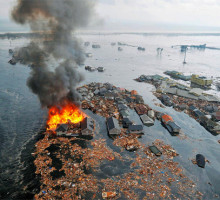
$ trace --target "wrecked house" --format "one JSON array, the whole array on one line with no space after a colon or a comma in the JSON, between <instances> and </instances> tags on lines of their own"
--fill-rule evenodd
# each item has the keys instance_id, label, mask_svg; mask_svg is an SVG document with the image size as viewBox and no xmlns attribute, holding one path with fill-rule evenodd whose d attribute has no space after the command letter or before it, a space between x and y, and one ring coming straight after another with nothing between
<instances>
[{"instance_id":1,"label":"wrecked house","mask_svg":"<svg viewBox=\"0 0 220 200\"><path fill-rule=\"evenodd\" d=\"M118 51L121 51L124 50L120 47L118 47Z\"/></svg>"},{"instance_id":2,"label":"wrecked house","mask_svg":"<svg viewBox=\"0 0 220 200\"><path fill-rule=\"evenodd\" d=\"M217 112L218 111L218 107L213 105L206 105L204 108L205 111L210 113Z\"/></svg>"},{"instance_id":3,"label":"wrecked house","mask_svg":"<svg viewBox=\"0 0 220 200\"><path fill-rule=\"evenodd\" d=\"M89 66L85 66L85 70L87 70L91 72L96 71L96 68Z\"/></svg>"},{"instance_id":4,"label":"wrecked house","mask_svg":"<svg viewBox=\"0 0 220 200\"><path fill-rule=\"evenodd\" d=\"M146 106L142 104L138 104L140 105L136 105L135 110L136 111L138 115L143 115L148 113L148 110Z\"/></svg>"},{"instance_id":5,"label":"wrecked house","mask_svg":"<svg viewBox=\"0 0 220 200\"><path fill-rule=\"evenodd\" d=\"M191 78L191 76L187 76L180 72L174 71L165 71L164 74L168 75L173 78L178 80L178 79L186 81L189 81Z\"/></svg>"},{"instance_id":6,"label":"wrecked house","mask_svg":"<svg viewBox=\"0 0 220 200\"><path fill-rule=\"evenodd\" d=\"M139 95L135 95L135 101L134 99L135 103L139 104L143 104L144 102L143 97Z\"/></svg>"},{"instance_id":7,"label":"wrecked house","mask_svg":"<svg viewBox=\"0 0 220 200\"><path fill-rule=\"evenodd\" d=\"M114 89L112 84L110 83L104 83L104 87L108 90L113 90Z\"/></svg>"},{"instance_id":8,"label":"wrecked house","mask_svg":"<svg viewBox=\"0 0 220 200\"><path fill-rule=\"evenodd\" d=\"M179 110L183 111L187 109L189 107L185 104L179 104L181 105L177 105L173 108L177 108Z\"/></svg>"},{"instance_id":9,"label":"wrecked house","mask_svg":"<svg viewBox=\"0 0 220 200\"><path fill-rule=\"evenodd\" d=\"M100 88L99 93L100 96L104 96L106 92L107 94L108 90L105 88Z\"/></svg>"},{"instance_id":10,"label":"wrecked house","mask_svg":"<svg viewBox=\"0 0 220 200\"><path fill-rule=\"evenodd\" d=\"M13 55L12 54L15 52L11 49L9 49L9 54Z\"/></svg>"},{"instance_id":11,"label":"wrecked house","mask_svg":"<svg viewBox=\"0 0 220 200\"><path fill-rule=\"evenodd\" d=\"M163 115L162 118L162 122L163 124L172 135L178 135L180 132L181 128L177 125L176 125L171 116L167 115Z\"/></svg>"},{"instance_id":12,"label":"wrecked house","mask_svg":"<svg viewBox=\"0 0 220 200\"><path fill-rule=\"evenodd\" d=\"M104 68L103 67L99 67L97 68L98 72L104 72Z\"/></svg>"},{"instance_id":13,"label":"wrecked house","mask_svg":"<svg viewBox=\"0 0 220 200\"><path fill-rule=\"evenodd\" d=\"M155 112L153 110L149 110L148 112L148 116L152 119L156 118L155 117Z\"/></svg>"},{"instance_id":14,"label":"wrecked house","mask_svg":"<svg viewBox=\"0 0 220 200\"><path fill-rule=\"evenodd\" d=\"M109 135L118 135L122 132L121 131L120 127L116 118L112 117L108 118L107 118L106 122L107 126L107 128Z\"/></svg>"},{"instance_id":15,"label":"wrecked house","mask_svg":"<svg viewBox=\"0 0 220 200\"><path fill-rule=\"evenodd\" d=\"M96 70L96 68L95 67L91 67L87 70L91 72L97 71Z\"/></svg>"},{"instance_id":16,"label":"wrecked house","mask_svg":"<svg viewBox=\"0 0 220 200\"><path fill-rule=\"evenodd\" d=\"M138 47L137 49L140 51L145 51L145 48L143 47Z\"/></svg>"},{"instance_id":17,"label":"wrecked house","mask_svg":"<svg viewBox=\"0 0 220 200\"><path fill-rule=\"evenodd\" d=\"M176 122L170 121L166 124L165 125L165 126L172 135L178 135L180 132L181 128L177 125L174 123Z\"/></svg>"},{"instance_id":18,"label":"wrecked house","mask_svg":"<svg viewBox=\"0 0 220 200\"><path fill-rule=\"evenodd\" d=\"M68 124L61 124L55 131L58 137L59 136L65 136L67 133L68 128Z\"/></svg>"},{"instance_id":19,"label":"wrecked house","mask_svg":"<svg viewBox=\"0 0 220 200\"><path fill-rule=\"evenodd\" d=\"M130 103L135 102L133 101L135 100L130 97L126 97L125 99L127 103Z\"/></svg>"},{"instance_id":20,"label":"wrecked house","mask_svg":"<svg viewBox=\"0 0 220 200\"><path fill-rule=\"evenodd\" d=\"M94 121L90 118L86 117L81 123L81 131L82 135L86 136L90 135L89 136L93 135L94 131Z\"/></svg>"},{"instance_id":21,"label":"wrecked house","mask_svg":"<svg viewBox=\"0 0 220 200\"><path fill-rule=\"evenodd\" d=\"M7 62L12 65L16 65L17 62L16 61L13 57L12 59Z\"/></svg>"},{"instance_id":22,"label":"wrecked house","mask_svg":"<svg viewBox=\"0 0 220 200\"><path fill-rule=\"evenodd\" d=\"M129 107L125 104L118 104L118 110L120 111L129 109L127 108Z\"/></svg>"},{"instance_id":23,"label":"wrecked house","mask_svg":"<svg viewBox=\"0 0 220 200\"><path fill-rule=\"evenodd\" d=\"M115 98L115 97L114 93L110 92L108 92L104 94L104 97L109 100L114 100Z\"/></svg>"},{"instance_id":24,"label":"wrecked house","mask_svg":"<svg viewBox=\"0 0 220 200\"><path fill-rule=\"evenodd\" d=\"M165 105L169 107L173 106L173 102L171 101L170 97L166 95L162 95L161 98L161 102Z\"/></svg>"},{"instance_id":25,"label":"wrecked house","mask_svg":"<svg viewBox=\"0 0 220 200\"><path fill-rule=\"evenodd\" d=\"M153 145L154 146L151 146L149 147L150 151L156 155L157 156L161 156L162 154L162 153L157 147Z\"/></svg>"},{"instance_id":26,"label":"wrecked house","mask_svg":"<svg viewBox=\"0 0 220 200\"><path fill-rule=\"evenodd\" d=\"M194 88L189 91L190 95L191 94L199 97L200 96L203 94L203 90L199 88Z\"/></svg>"},{"instance_id":27,"label":"wrecked house","mask_svg":"<svg viewBox=\"0 0 220 200\"><path fill-rule=\"evenodd\" d=\"M95 48L101 48L101 46L97 44L93 44L92 47L93 48L97 49Z\"/></svg>"},{"instance_id":28,"label":"wrecked house","mask_svg":"<svg viewBox=\"0 0 220 200\"><path fill-rule=\"evenodd\" d=\"M166 114L162 116L162 121L165 125L166 124L170 121L173 121L172 117L168 115L167 116Z\"/></svg>"},{"instance_id":29,"label":"wrecked house","mask_svg":"<svg viewBox=\"0 0 220 200\"><path fill-rule=\"evenodd\" d=\"M197 109L194 105L190 105L189 108L190 111L192 112Z\"/></svg>"},{"instance_id":30,"label":"wrecked house","mask_svg":"<svg viewBox=\"0 0 220 200\"><path fill-rule=\"evenodd\" d=\"M220 111L216 112L212 114L212 119L215 121L220 121Z\"/></svg>"},{"instance_id":31,"label":"wrecked house","mask_svg":"<svg viewBox=\"0 0 220 200\"><path fill-rule=\"evenodd\" d=\"M84 46L89 46L90 44L90 42L86 42L85 41Z\"/></svg>"},{"instance_id":32,"label":"wrecked house","mask_svg":"<svg viewBox=\"0 0 220 200\"><path fill-rule=\"evenodd\" d=\"M129 116L129 112L126 110L121 110L120 113L121 117L124 118L128 118Z\"/></svg>"},{"instance_id":33,"label":"wrecked house","mask_svg":"<svg viewBox=\"0 0 220 200\"><path fill-rule=\"evenodd\" d=\"M129 134L143 134L143 126L141 125L129 125L127 132Z\"/></svg>"},{"instance_id":34,"label":"wrecked house","mask_svg":"<svg viewBox=\"0 0 220 200\"><path fill-rule=\"evenodd\" d=\"M89 58L93 56L92 53L87 53L85 54L87 58Z\"/></svg>"},{"instance_id":35,"label":"wrecked house","mask_svg":"<svg viewBox=\"0 0 220 200\"><path fill-rule=\"evenodd\" d=\"M203 115L204 117L204 113L197 109L195 109L194 111L193 109L193 114L195 117L200 119Z\"/></svg>"},{"instance_id":36,"label":"wrecked house","mask_svg":"<svg viewBox=\"0 0 220 200\"><path fill-rule=\"evenodd\" d=\"M123 128L127 128L131 125L133 124L130 120L129 118L123 118L122 122Z\"/></svg>"},{"instance_id":37,"label":"wrecked house","mask_svg":"<svg viewBox=\"0 0 220 200\"><path fill-rule=\"evenodd\" d=\"M212 85L213 81L211 79L207 79L207 78L203 76L201 77L198 75L193 74L191 78L191 84L194 84L199 86L202 87L207 88L205 87L210 87Z\"/></svg>"},{"instance_id":38,"label":"wrecked house","mask_svg":"<svg viewBox=\"0 0 220 200\"><path fill-rule=\"evenodd\" d=\"M141 115L140 118L142 121L144 125L149 126L153 126L154 124L154 120L153 120L148 116L145 114L143 115Z\"/></svg>"}]
</instances>

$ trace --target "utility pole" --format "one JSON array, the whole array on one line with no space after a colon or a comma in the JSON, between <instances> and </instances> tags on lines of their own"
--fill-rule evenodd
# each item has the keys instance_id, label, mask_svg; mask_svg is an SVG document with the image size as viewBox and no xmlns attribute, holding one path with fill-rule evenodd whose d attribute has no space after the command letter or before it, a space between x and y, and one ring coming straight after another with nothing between
<instances>
[{"instance_id":1,"label":"utility pole","mask_svg":"<svg viewBox=\"0 0 220 200\"><path fill-rule=\"evenodd\" d=\"M186 64L186 53L188 48L186 48L185 51L184 59L183 64Z\"/></svg>"}]
</instances>

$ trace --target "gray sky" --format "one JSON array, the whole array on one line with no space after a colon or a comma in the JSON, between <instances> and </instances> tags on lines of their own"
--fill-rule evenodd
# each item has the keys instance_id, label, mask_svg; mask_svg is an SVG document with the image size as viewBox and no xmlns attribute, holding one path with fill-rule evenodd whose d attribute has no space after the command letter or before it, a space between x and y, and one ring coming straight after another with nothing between
<instances>
[{"instance_id":1,"label":"gray sky","mask_svg":"<svg viewBox=\"0 0 220 200\"><path fill-rule=\"evenodd\" d=\"M98 23L100 28L96 27L93 29L119 31L220 31L220 0L97 0L98 2L96 8L97 14L99 17ZM12 27L14 26L8 23L9 20L10 10L16 0L0 0L0 32L5 23L3 22L8 22L5 24Z\"/></svg>"}]
</instances>

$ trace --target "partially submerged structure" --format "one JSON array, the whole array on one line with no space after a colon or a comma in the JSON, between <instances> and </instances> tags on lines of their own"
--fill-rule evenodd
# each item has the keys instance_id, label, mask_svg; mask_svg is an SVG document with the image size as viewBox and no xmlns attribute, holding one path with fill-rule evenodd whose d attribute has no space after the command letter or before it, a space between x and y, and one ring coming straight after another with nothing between
<instances>
[{"instance_id":1,"label":"partially submerged structure","mask_svg":"<svg viewBox=\"0 0 220 200\"><path fill-rule=\"evenodd\" d=\"M205 168L205 157L201 154L197 154L196 157L196 162L199 167L204 168Z\"/></svg>"},{"instance_id":2,"label":"partially submerged structure","mask_svg":"<svg viewBox=\"0 0 220 200\"><path fill-rule=\"evenodd\" d=\"M103 67L99 67L97 68L98 72L104 72L104 68Z\"/></svg>"},{"instance_id":3,"label":"partially submerged structure","mask_svg":"<svg viewBox=\"0 0 220 200\"><path fill-rule=\"evenodd\" d=\"M164 74L168 75L174 79L180 80L178 79L185 81L190 81L191 80L191 76L189 76L191 75L187 76L180 72L176 71L165 71Z\"/></svg>"},{"instance_id":4,"label":"partially submerged structure","mask_svg":"<svg viewBox=\"0 0 220 200\"><path fill-rule=\"evenodd\" d=\"M141 115L140 118L142 121L144 125L149 126L153 126L154 124L154 120L149 117L145 114L143 115Z\"/></svg>"},{"instance_id":5,"label":"partially submerged structure","mask_svg":"<svg viewBox=\"0 0 220 200\"><path fill-rule=\"evenodd\" d=\"M163 124L172 135L178 135L180 132L181 128L177 125L176 125L171 116L165 114L165 115L162 116L162 122Z\"/></svg>"},{"instance_id":6,"label":"partially submerged structure","mask_svg":"<svg viewBox=\"0 0 220 200\"><path fill-rule=\"evenodd\" d=\"M123 118L122 121L123 128L127 128L131 125L133 124L130 120L129 118Z\"/></svg>"},{"instance_id":7,"label":"partially submerged structure","mask_svg":"<svg viewBox=\"0 0 220 200\"><path fill-rule=\"evenodd\" d=\"M151 146L149 147L150 151L156 155L157 156L161 156L162 154L162 153L157 147L153 145L154 146Z\"/></svg>"},{"instance_id":8,"label":"partially submerged structure","mask_svg":"<svg viewBox=\"0 0 220 200\"><path fill-rule=\"evenodd\" d=\"M141 125L129 125L127 132L129 134L143 134L143 126Z\"/></svg>"},{"instance_id":9,"label":"partially submerged structure","mask_svg":"<svg viewBox=\"0 0 220 200\"><path fill-rule=\"evenodd\" d=\"M120 47L118 47L118 51L121 51L124 50Z\"/></svg>"},{"instance_id":10,"label":"partially submerged structure","mask_svg":"<svg viewBox=\"0 0 220 200\"><path fill-rule=\"evenodd\" d=\"M93 44L92 47L93 48L101 48L101 46L97 44Z\"/></svg>"},{"instance_id":11,"label":"partially submerged structure","mask_svg":"<svg viewBox=\"0 0 220 200\"><path fill-rule=\"evenodd\" d=\"M60 124L56 130L55 131L58 137L59 136L65 136L67 133L68 128L68 124Z\"/></svg>"},{"instance_id":12,"label":"partially submerged structure","mask_svg":"<svg viewBox=\"0 0 220 200\"><path fill-rule=\"evenodd\" d=\"M143 47L138 47L137 49L140 51L145 51L145 48Z\"/></svg>"},{"instance_id":13,"label":"partially submerged structure","mask_svg":"<svg viewBox=\"0 0 220 200\"><path fill-rule=\"evenodd\" d=\"M81 132L83 136L92 136L94 132L94 121L90 118L86 117L81 123Z\"/></svg>"},{"instance_id":14,"label":"partially submerged structure","mask_svg":"<svg viewBox=\"0 0 220 200\"><path fill-rule=\"evenodd\" d=\"M206 78L206 77L193 74L191 78L191 83L192 87L194 85L204 88L208 88L211 87L211 86L213 82L212 80Z\"/></svg>"},{"instance_id":15,"label":"partially submerged structure","mask_svg":"<svg viewBox=\"0 0 220 200\"><path fill-rule=\"evenodd\" d=\"M112 117L108 118L107 118L106 122L107 128L109 135L118 135L122 132L121 131L120 127L116 118Z\"/></svg>"}]
</instances>

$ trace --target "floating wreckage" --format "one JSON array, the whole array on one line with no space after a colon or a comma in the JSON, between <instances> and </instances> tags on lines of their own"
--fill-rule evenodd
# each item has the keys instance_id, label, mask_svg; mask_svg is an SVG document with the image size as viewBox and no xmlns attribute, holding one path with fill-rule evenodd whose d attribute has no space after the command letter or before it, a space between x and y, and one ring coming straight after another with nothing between
<instances>
[{"instance_id":1,"label":"floating wreckage","mask_svg":"<svg viewBox=\"0 0 220 200\"><path fill-rule=\"evenodd\" d=\"M205 168L205 162L206 164L205 157L201 154L197 154L196 157L196 161L198 166L202 168Z\"/></svg>"},{"instance_id":2,"label":"floating wreckage","mask_svg":"<svg viewBox=\"0 0 220 200\"><path fill-rule=\"evenodd\" d=\"M165 74L173 78L173 79L186 81L190 81L192 76L187 76L180 72L176 71L165 71L164 74Z\"/></svg>"},{"instance_id":3,"label":"floating wreckage","mask_svg":"<svg viewBox=\"0 0 220 200\"><path fill-rule=\"evenodd\" d=\"M87 53L85 54L87 58L94 56L91 54L93 53Z\"/></svg>"},{"instance_id":4,"label":"floating wreckage","mask_svg":"<svg viewBox=\"0 0 220 200\"><path fill-rule=\"evenodd\" d=\"M163 48L157 48L157 54L160 55L162 54Z\"/></svg>"},{"instance_id":5,"label":"floating wreckage","mask_svg":"<svg viewBox=\"0 0 220 200\"><path fill-rule=\"evenodd\" d=\"M85 41L84 46L89 46L90 44L90 42L86 42Z\"/></svg>"},{"instance_id":6,"label":"floating wreckage","mask_svg":"<svg viewBox=\"0 0 220 200\"><path fill-rule=\"evenodd\" d=\"M92 47L93 48L97 49L100 48L101 48L101 46L97 44L93 44Z\"/></svg>"},{"instance_id":7,"label":"floating wreckage","mask_svg":"<svg viewBox=\"0 0 220 200\"><path fill-rule=\"evenodd\" d=\"M162 116L162 123L167 129L171 134L172 135L178 135L180 132L181 128L177 125L175 123L172 117L168 115L167 116L166 114Z\"/></svg>"},{"instance_id":8,"label":"floating wreckage","mask_svg":"<svg viewBox=\"0 0 220 200\"><path fill-rule=\"evenodd\" d=\"M89 66L85 66L85 70L92 72L96 71L100 72L104 72L105 71L104 67L99 67L97 68Z\"/></svg>"},{"instance_id":9,"label":"floating wreckage","mask_svg":"<svg viewBox=\"0 0 220 200\"><path fill-rule=\"evenodd\" d=\"M122 51L123 49L124 48L118 47L118 51Z\"/></svg>"},{"instance_id":10,"label":"floating wreckage","mask_svg":"<svg viewBox=\"0 0 220 200\"><path fill-rule=\"evenodd\" d=\"M207 49L214 50L220 50L220 48L214 47L207 47L206 44L201 44L203 45L176 45L172 46L172 48L179 47L180 47L181 52L186 52L187 49L192 49L203 50Z\"/></svg>"},{"instance_id":11,"label":"floating wreckage","mask_svg":"<svg viewBox=\"0 0 220 200\"><path fill-rule=\"evenodd\" d=\"M145 48L143 47L138 47L137 49L140 51L145 51Z\"/></svg>"},{"instance_id":12,"label":"floating wreckage","mask_svg":"<svg viewBox=\"0 0 220 200\"><path fill-rule=\"evenodd\" d=\"M155 146L150 146L149 148L151 152L155 154L157 156L161 156L162 154L162 152Z\"/></svg>"}]
</instances>

